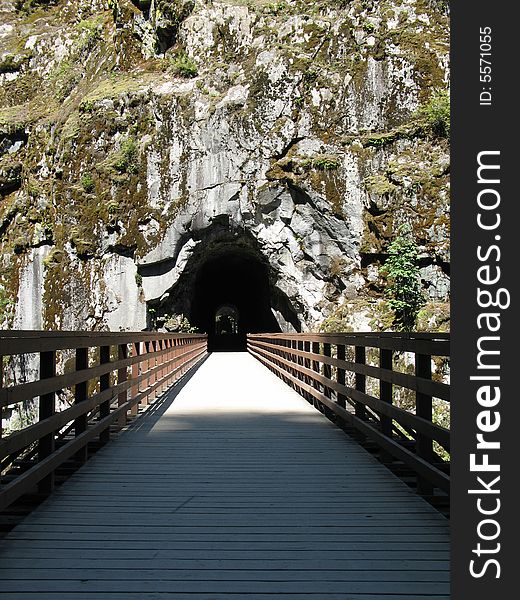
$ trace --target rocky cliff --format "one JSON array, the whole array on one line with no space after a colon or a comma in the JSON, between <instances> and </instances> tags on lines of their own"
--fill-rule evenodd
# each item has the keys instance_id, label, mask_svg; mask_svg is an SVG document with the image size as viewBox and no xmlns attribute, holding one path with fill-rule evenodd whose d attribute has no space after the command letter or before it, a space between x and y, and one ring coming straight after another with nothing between
<instances>
[{"instance_id":1,"label":"rocky cliff","mask_svg":"<svg viewBox=\"0 0 520 600\"><path fill-rule=\"evenodd\" d=\"M268 2L261 0L62 0L0 0L0 319L4 327L64 329L139 329L164 323L171 315L182 314L204 329L209 295L226 286L243 300L249 293L259 315L267 307L281 330L307 330L321 327L363 330L389 326L380 267L401 223L410 224L420 248L421 277L429 302L422 316L425 328L435 328L446 315L449 285L449 124L445 118L449 80L449 20L444 3L431 0L336 0Z\"/></svg>"}]
</instances>

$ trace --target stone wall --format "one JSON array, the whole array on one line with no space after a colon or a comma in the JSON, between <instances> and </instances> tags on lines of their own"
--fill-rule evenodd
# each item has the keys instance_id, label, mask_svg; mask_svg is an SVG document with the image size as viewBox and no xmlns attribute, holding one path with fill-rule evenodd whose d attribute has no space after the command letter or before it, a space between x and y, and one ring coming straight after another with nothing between
<instances>
[{"instance_id":1,"label":"stone wall","mask_svg":"<svg viewBox=\"0 0 520 600\"><path fill-rule=\"evenodd\" d=\"M378 270L400 224L410 223L421 250L421 274L431 313L445 312L449 293L449 140L435 118L449 84L448 16L440 3L425 0L284 2L244 1L69 1L0 3L0 181L0 319L5 327L62 329L141 329L151 324L150 316L190 308L189 295L197 270L222 243L249 250L267 264L273 311L284 331L296 328L288 314L297 314L299 328L307 331L338 320L338 328L385 328L384 282Z\"/></svg>"}]
</instances>

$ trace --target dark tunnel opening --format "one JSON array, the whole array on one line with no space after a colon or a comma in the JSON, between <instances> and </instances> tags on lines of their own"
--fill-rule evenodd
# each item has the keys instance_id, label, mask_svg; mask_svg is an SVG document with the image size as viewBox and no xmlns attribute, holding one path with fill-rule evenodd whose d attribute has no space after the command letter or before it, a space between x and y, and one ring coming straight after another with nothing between
<instances>
[{"instance_id":1,"label":"dark tunnel opening","mask_svg":"<svg viewBox=\"0 0 520 600\"><path fill-rule=\"evenodd\" d=\"M148 328L172 331L186 331L178 328L180 322L177 317L188 319L184 326L194 327L199 332L208 334L209 351L228 350L246 350L246 333L262 333L288 331L301 331L300 314L304 308L294 298L290 299L277 283L281 274L274 270L254 237L246 231L238 232L232 228L227 217L214 219L210 227L194 232L184 238L179 245L178 251L190 238L197 242L176 283L159 298L147 301ZM139 266L140 277L159 277L171 271L175 263L174 258L163 262Z\"/></svg>"},{"instance_id":2,"label":"dark tunnel opening","mask_svg":"<svg viewBox=\"0 0 520 600\"><path fill-rule=\"evenodd\" d=\"M246 333L261 332L280 332L281 329L271 309L270 285L267 265L250 253L228 249L224 252L210 257L198 268L195 278L190 313L190 322L200 330L208 334L208 350L213 351L246 350Z\"/></svg>"}]
</instances>

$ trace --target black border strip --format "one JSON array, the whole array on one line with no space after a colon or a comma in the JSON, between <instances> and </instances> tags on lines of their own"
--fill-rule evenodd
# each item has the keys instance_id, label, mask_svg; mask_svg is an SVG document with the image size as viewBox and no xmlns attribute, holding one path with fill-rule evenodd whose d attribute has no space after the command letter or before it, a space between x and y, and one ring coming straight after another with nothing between
<instances>
[{"instance_id":1,"label":"black border strip","mask_svg":"<svg viewBox=\"0 0 520 600\"><path fill-rule=\"evenodd\" d=\"M518 192L513 190L514 177L520 170L516 164L519 108L513 90L518 77L516 67L516 5L504 2L462 1L451 1L452 140L452 362L452 598L456 600L497 600L510 597L510 590L516 590L516 531L518 527L518 501L514 490L518 475L516 438L520 438L519 423L519 389L512 384L516 366L515 343L519 329L516 317L517 298L513 292L517 250L514 245L516 239ZM492 427L499 415L501 423L496 430L485 434L486 439L500 442L500 450L477 450L478 414L490 410L487 424ZM500 400L495 407L483 407L478 400L479 390L487 386L496 397L495 386L500 388ZM482 463L486 452L490 463L500 466L500 471L470 471L470 456L475 453L475 462ZM485 308L478 303L478 288L488 290L501 306ZM498 365L498 369L478 368L479 338L481 347L496 350L501 354L481 356L481 362ZM500 169L480 171L485 182L478 183L478 157L481 152L496 152L480 156L483 163L499 165ZM482 202L490 204L493 197L500 201L496 209L484 210L478 206L479 193L484 189L492 190L481 195ZM500 224L495 228L486 230L478 225L478 213L491 225L500 214ZM487 265L489 269L480 271L481 278L495 278L500 267L500 280L495 284L483 284L478 278L478 269ZM479 315L492 312L499 316L488 321L481 317L479 330ZM500 324L499 330L490 334L488 323ZM510 305L506 307L508 295L504 290L498 297L499 288L511 292ZM483 485L476 479L480 476L490 489L487 493ZM499 381L486 380L492 374L501 376ZM498 336L498 340L482 340L483 336ZM471 380L473 375L484 376L482 380ZM485 510L491 512L499 508L495 515L481 513ZM495 539L480 539L479 532L484 536ZM471 574L471 559L476 576ZM474 494L467 493L472 489L480 490ZM501 480L491 485L497 475ZM493 182L498 173L500 182Z\"/></svg>"}]
</instances>

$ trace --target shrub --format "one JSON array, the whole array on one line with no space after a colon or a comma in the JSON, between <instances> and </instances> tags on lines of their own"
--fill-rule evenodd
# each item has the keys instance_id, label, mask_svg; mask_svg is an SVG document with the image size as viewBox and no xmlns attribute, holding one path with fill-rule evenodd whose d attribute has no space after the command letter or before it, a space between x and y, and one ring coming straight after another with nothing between
<instances>
[{"instance_id":1,"label":"shrub","mask_svg":"<svg viewBox=\"0 0 520 600\"><path fill-rule=\"evenodd\" d=\"M196 62L185 53L183 52L174 57L171 62L171 66L173 73L182 77L189 78L195 78L198 74L198 68Z\"/></svg>"},{"instance_id":2,"label":"shrub","mask_svg":"<svg viewBox=\"0 0 520 600\"><path fill-rule=\"evenodd\" d=\"M387 290L388 304L395 314L395 325L397 330L404 331L410 331L414 328L418 312L425 302L422 292L418 267L417 263L418 249L409 227L400 227L397 238L390 244L388 252L389 256L380 272L386 277L389 284Z\"/></svg>"},{"instance_id":3,"label":"shrub","mask_svg":"<svg viewBox=\"0 0 520 600\"><path fill-rule=\"evenodd\" d=\"M420 116L424 118L432 132L439 137L449 137L450 133L450 97L448 91L444 90L435 92L431 97L427 104L422 107L419 111Z\"/></svg>"},{"instance_id":4,"label":"shrub","mask_svg":"<svg viewBox=\"0 0 520 600\"><path fill-rule=\"evenodd\" d=\"M114 164L114 168L121 173L135 174L138 170L137 164L138 152L137 141L131 137L122 142L120 152Z\"/></svg>"}]
</instances>

